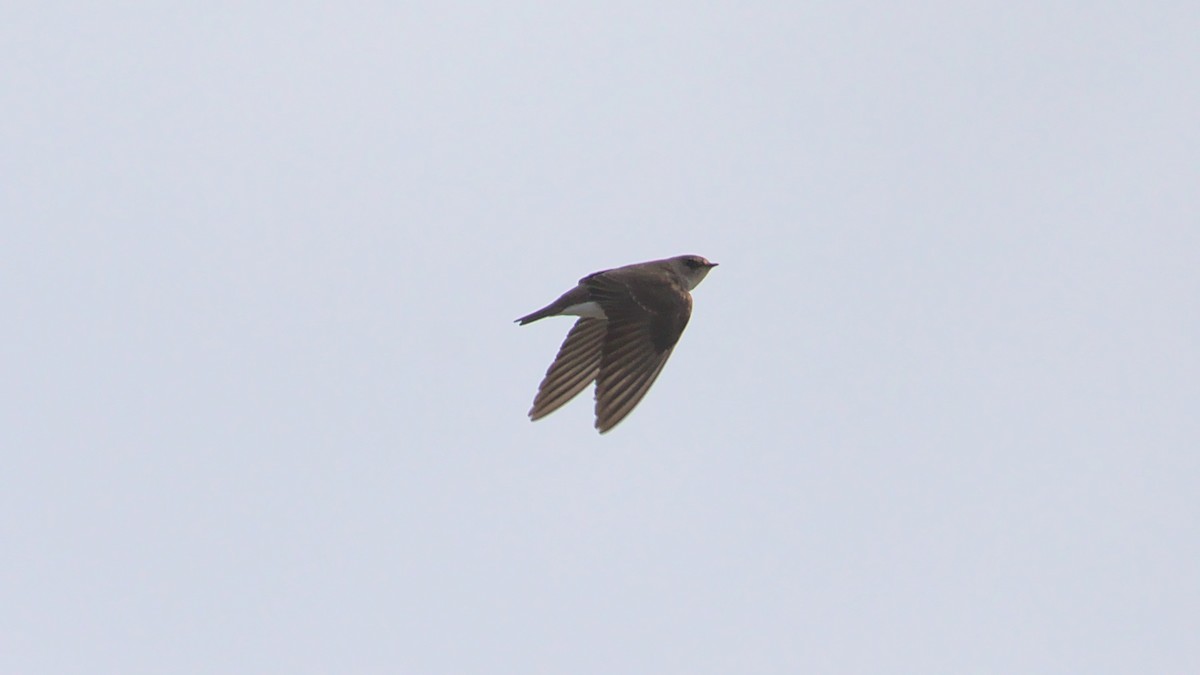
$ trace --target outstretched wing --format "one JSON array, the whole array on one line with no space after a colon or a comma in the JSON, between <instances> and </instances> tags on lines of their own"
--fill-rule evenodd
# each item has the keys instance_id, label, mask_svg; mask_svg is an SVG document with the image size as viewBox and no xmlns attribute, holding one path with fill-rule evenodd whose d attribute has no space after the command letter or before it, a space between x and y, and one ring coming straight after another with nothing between
<instances>
[{"instance_id":1,"label":"outstretched wing","mask_svg":"<svg viewBox=\"0 0 1200 675\"><path fill-rule=\"evenodd\" d=\"M609 431L632 411L645 395L660 373L690 318L691 295L670 277L627 270L613 270L584 278L593 299L600 304L607 317L607 327L596 380L595 426L602 433Z\"/></svg>"},{"instance_id":2,"label":"outstretched wing","mask_svg":"<svg viewBox=\"0 0 1200 675\"><path fill-rule=\"evenodd\" d=\"M537 420L558 409L590 384L596 377L600 367L607 322L603 319L581 318L575 324L564 341L540 385L529 414L530 420Z\"/></svg>"}]
</instances>

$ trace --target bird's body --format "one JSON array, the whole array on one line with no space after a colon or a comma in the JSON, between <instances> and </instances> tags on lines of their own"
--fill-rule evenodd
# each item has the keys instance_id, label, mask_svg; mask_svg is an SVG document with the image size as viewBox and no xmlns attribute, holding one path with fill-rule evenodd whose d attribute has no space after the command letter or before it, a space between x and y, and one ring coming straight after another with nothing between
<instances>
[{"instance_id":1,"label":"bird's body","mask_svg":"<svg viewBox=\"0 0 1200 675\"><path fill-rule=\"evenodd\" d=\"M517 320L521 326L550 316L567 315L580 317L572 328L542 382L529 414L531 419L537 420L559 408L594 381L596 385L596 427L602 434L615 426L640 402L661 371L689 320L691 311L691 292L716 265L699 256L687 255L621 267L594 273L582 278L576 286L545 307Z\"/></svg>"}]
</instances>

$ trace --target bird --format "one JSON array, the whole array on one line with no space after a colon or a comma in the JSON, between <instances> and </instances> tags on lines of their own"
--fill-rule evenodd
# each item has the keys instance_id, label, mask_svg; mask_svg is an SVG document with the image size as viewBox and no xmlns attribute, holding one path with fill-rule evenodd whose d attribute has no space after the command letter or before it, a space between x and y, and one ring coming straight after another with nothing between
<instances>
[{"instance_id":1,"label":"bird","mask_svg":"<svg viewBox=\"0 0 1200 675\"><path fill-rule=\"evenodd\" d=\"M717 264L697 255L681 255L675 257L638 263L592 273L580 279L577 285L546 306L514 321L521 326L549 317L564 315L578 317L540 384L528 415L533 422L552 413L595 382L595 428L603 435L623 420L639 403L660 374L689 320L692 307L691 292Z\"/></svg>"}]
</instances>

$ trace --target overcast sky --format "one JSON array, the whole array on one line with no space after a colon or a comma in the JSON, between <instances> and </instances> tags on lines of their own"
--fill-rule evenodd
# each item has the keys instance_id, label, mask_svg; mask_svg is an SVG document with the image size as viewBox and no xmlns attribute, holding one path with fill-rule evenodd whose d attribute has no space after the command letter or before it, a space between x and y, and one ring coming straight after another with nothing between
<instances>
[{"instance_id":1,"label":"overcast sky","mask_svg":"<svg viewBox=\"0 0 1200 675\"><path fill-rule=\"evenodd\" d=\"M4 312L0 384L0 673L181 673L830 673L1200 673L1200 4L1189 2L648 3L617 2L113 3L8 2L0 11L0 309ZM657 384L631 416L605 437L593 431L590 392L535 425L525 412L571 321L512 324L597 269L688 252L722 263L696 291L692 321Z\"/></svg>"}]
</instances>

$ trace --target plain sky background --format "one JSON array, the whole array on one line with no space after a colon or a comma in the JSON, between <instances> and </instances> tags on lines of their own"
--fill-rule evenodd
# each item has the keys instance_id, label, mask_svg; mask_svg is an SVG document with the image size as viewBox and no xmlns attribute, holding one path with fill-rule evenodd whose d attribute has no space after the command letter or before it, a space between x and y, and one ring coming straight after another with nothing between
<instances>
[{"instance_id":1,"label":"plain sky background","mask_svg":"<svg viewBox=\"0 0 1200 675\"><path fill-rule=\"evenodd\" d=\"M135 673L1180 673L1200 671L1200 4L1189 2L646 3L294 3L6 2L0 12L0 308L3 312L0 498L0 672L16 674ZM722 263L697 290L691 324L658 382L633 415L605 437L592 430L591 392L536 425L524 415L570 320L512 325L595 270L684 252Z\"/></svg>"}]
</instances>

